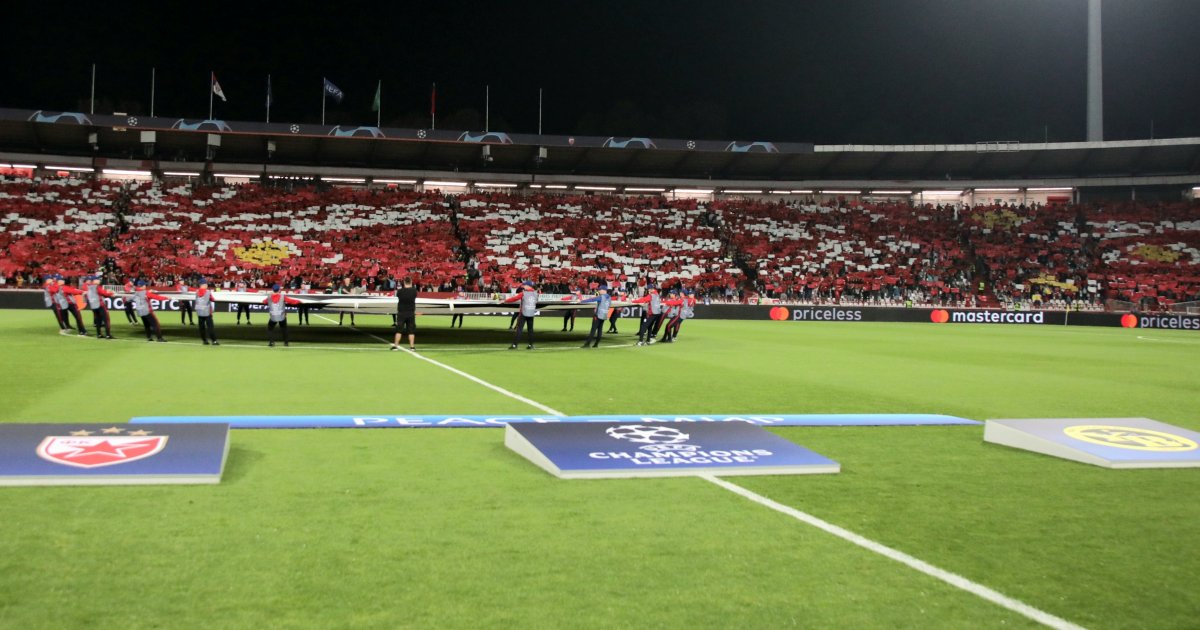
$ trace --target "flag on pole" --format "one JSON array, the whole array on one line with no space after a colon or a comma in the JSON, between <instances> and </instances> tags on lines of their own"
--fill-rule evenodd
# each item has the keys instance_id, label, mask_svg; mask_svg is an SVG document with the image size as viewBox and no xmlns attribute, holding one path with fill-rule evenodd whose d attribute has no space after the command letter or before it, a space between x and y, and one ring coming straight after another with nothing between
<instances>
[{"instance_id":1,"label":"flag on pole","mask_svg":"<svg viewBox=\"0 0 1200 630\"><path fill-rule=\"evenodd\" d=\"M270 108L273 102L271 78L272 76L268 75L267 87L266 98L266 107Z\"/></svg>"},{"instance_id":2,"label":"flag on pole","mask_svg":"<svg viewBox=\"0 0 1200 630\"><path fill-rule=\"evenodd\" d=\"M372 105L371 111L379 112L381 108L381 81L379 81Z\"/></svg>"},{"instance_id":3,"label":"flag on pole","mask_svg":"<svg viewBox=\"0 0 1200 630\"><path fill-rule=\"evenodd\" d=\"M323 79L324 83L324 92L326 96L332 98L337 103L341 103L344 97L343 91L327 79Z\"/></svg>"},{"instance_id":4,"label":"flag on pole","mask_svg":"<svg viewBox=\"0 0 1200 630\"><path fill-rule=\"evenodd\" d=\"M223 102L227 102L227 100L220 85L217 80L215 76L215 71L211 75L211 85L212 93L221 98Z\"/></svg>"},{"instance_id":5,"label":"flag on pole","mask_svg":"<svg viewBox=\"0 0 1200 630\"><path fill-rule=\"evenodd\" d=\"M436 83L433 83L431 93L431 117L436 117Z\"/></svg>"}]
</instances>

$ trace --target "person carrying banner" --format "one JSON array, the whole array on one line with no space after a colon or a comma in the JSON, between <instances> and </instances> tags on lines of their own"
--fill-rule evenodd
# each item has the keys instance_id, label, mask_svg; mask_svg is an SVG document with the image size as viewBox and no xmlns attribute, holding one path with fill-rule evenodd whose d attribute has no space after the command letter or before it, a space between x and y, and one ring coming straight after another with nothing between
<instances>
[{"instance_id":1,"label":"person carrying banner","mask_svg":"<svg viewBox=\"0 0 1200 630\"><path fill-rule=\"evenodd\" d=\"M52 274L44 277L43 292L44 300L46 307L54 313L57 324L61 333L65 332L70 326L63 320L63 314L60 310L56 297L57 291L57 284Z\"/></svg>"},{"instance_id":2,"label":"person carrying banner","mask_svg":"<svg viewBox=\"0 0 1200 630\"><path fill-rule=\"evenodd\" d=\"M638 335L638 347L654 343L654 335L653 330L657 327L661 320L663 310L660 296L656 288L650 287L646 295L631 302L635 304L644 304Z\"/></svg>"},{"instance_id":3,"label":"person carrying banner","mask_svg":"<svg viewBox=\"0 0 1200 630\"><path fill-rule=\"evenodd\" d=\"M208 287L208 280L200 279L193 302L194 310L199 321L200 336L204 345L209 345L211 340L211 345L216 346L220 345L215 333L214 318L214 306L213 293Z\"/></svg>"},{"instance_id":4,"label":"person carrying banner","mask_svg":"<svg viewBox=\"0 0 1200 630\"><path fill-rule=\"evenodd\" d=\"M610 334L618 334L617 323L621 316L621 308L613 308L608 318L609 326L607 333ZM627 292L622 288L615 288L615 296L617 300L625 301L627 297Z\"/></svg>"},{"instance_id":5,"label":"person carrying banner","mask_svg":"<svg viewBox=\"0 0 1200 630\"><path fill-rule=\"evenodd\" d=\"M682 298L682 302L679 319L674 322L673 330L667 329L672 341L676 340L679 334L682 321L694 318L695 314L694 310L697 302L692 289L686 289Z\"/></svg>"},{"instance_id":6,"label":"person carrying banner","mask_svg":"<svg viewBox=\"0 0 1200 630\"><path fill-rule=\"evenodd\" d=\"M66 285L63 276L55 274L57 290L54 294L56 302L61 313L64 322L70 327L70 319L67 315L73 315L75 319L79 336L87 336L86 328L84 327L78 306L73 299L66 296L81 295L83 292L78 289Z\"/></svg>"},{"instance_id":7,"label":"person carrying banner","mask_svg":"<svg viewBox=\"0 0 1200 630\"><path fill-rule=\"evenodd\" d=\"M343 280L342 284L338 286L336 293L339 295L350 295L356 293L355 289L351 284L351 278L347 276ZM339 313L338 324L339 326L343 325L344 318L347 313L343 311ZM355 326L355 317L353 312L349 313L351 322L351 326Z\"/></svg>"},{"instance_id":8,"label":"person carrying banner","mask_svg":"<svg viewBox=\"0 0 1200 630\"><path fill-rule=\"evenodd\" d=\"M286 305L299 305L300 301L280 293L281 285L276 283L271 286L272 292L262 303L267 306L269 320L268 325L268 333L269 347L275 347L274 332L276 325L280 328L283 340L284 346L289 346L289 339L287 329L287 320Z\"/></svg>"},{"instance_id":9,"label":"person carrying banner","mask_svg":"<svg viewBox=\"0 0 1200 630\"><path fill-rule=\"evenodd\" d=\"M662 301L666 310L663 319L667 322L664 326L662 341L665 343L669 343L673 342L673 332L681 319L684 300L680 297L677 289L672 289L667 300Z\"/></svg>"},{"instance_id":10,"label":"person carrying banner","mask_svg":"<svg viewBox=\"0 0 1200 630\"><path fill-rule=\"evenodd\" d=\"M461 312L457 312L452 315L450 327L454 329L456 322L458 328L462 328L464 320L464 316ZM457 288L453 299L459 300L463 300L467 299L466 288L460 285Z\"/></svg>"},{"instance_id":11,"label":"person carrying banner","mask_svg":"<svg viewBox=\"0 0 1200 630\"><path fill-rule=\"evenodd\" d=\"M532 281L524 281L520 292L506 299L504 303L510 303L519 302L518 318L515 325L515 335L509 349L516 349L523 325L527 330L527 349L534 350L534 319L538 312L537 303L538 305L539 294Z\"/></svg>"},{"instance_id":12,"label":"person carrying banner","mask_svg":"<svg viewBox=\"0 0 1200 630\"><path fill-rule=\"evenodd\" d=\"M568 331L568 324L570 332L573 332L577 313L573 308L568 310L564 311L563 326L562 332ZM575 288L571 288L570 293L576 301L582 298L581 290Z\"/></svg>"},{"instance_id":13,"label":"person carrying banner","mask_svg":"<svg viewBox=\"0 0 1200 630\"><path fill-rule=\"evenodd\" d=\"M134 311L134 306L132 300L126 298L122 300L123 302L123 309L127 318L127 322L135 325L139 323L138 318ZM124 293L131 294L135 291L135 287L132 279L128 279L124 285Z\"/></svg>"},{"instance_id":14,"label":"person carrying banner","mask_svg":"<svg viewBox=\"0 0 1200 630\"><path fill-rule=\"evenodd\" d=\"M390 349L394 351L399 349L402 334L406 334L409 345L409 350L415 350L416 315L415 311L417 292L410 277L405 277L402 288L397 289L395 293L397 300L397 307L394 339Z\"/></svg>"},{"instance_id":15,"label":"person carrying banner","mask_svg":"<svg viewBox=\"0 0 1200 630\"><path fill-rule=\"evenodd\" d=\"M131 298L135 311L142 321L148 343L155 340L152 336L152 332L158 342L165 342L161 331L161 327L152 305L151 300L166 302L167 298L147 289L145 281L138 279L135 284L135 289Z\"/></svg>"},{"instance_id":16,"label":"person carrying banner","mask_svg":"<svg viewBox=\"0 0 1200 630\"><path fill-rule=\"evenodd\" d=\"M101 284L101 277L97 275L85 277L86 285L84 293L88 308L93 312L93 323L96 329L96 338L114 339L111 333L111 324L108 310L103 298L113 298L115 294L105 289Z\"/></svg>"},{"instance_id":17,"label":"person carrying banner","mask_svg":"<svg viewBox=\"0 0 1200 630\"><path fill-rule=\"evenodd\" d=\"M195 323L193 316L194 312L192 304L190 300L178 300L181 314L181 325L194 325ZM185 293L191 292L189 288L183 281L177 281L175 289L176 292Z\"/></svg>"},{"instance_id":18,"label":"person carrying banner","mask_svg":"<svg viewBox=\"0 0 1200 630\"><path fill-rule=\"evenodd\" d=\"M237 325L241 325L241 318L243 313L245 314L247 326L251 324L249 304L238 302L236 309L236 319ZM238 280L235 286L234 291L237 293L244 293L248 291L248 284L243 280Z\"/></svg>"},{"instance_id":19,"label":"person carrying banner","mask_svg":"<svg viewBox=\"0 0 1200 630\"><path fill-rule=\"evenodd\" d=\"M297 325L310 325L309 316L309 304L302 303L298 306L297 321ZM313 293L310 283L305 282L301 286L300 293L305 294L309 294Z\"/></svg>"},{"instance_id":20,"label":"person carrying banner","mask_svg":"<svg viewBox=\"0 0 1200 630\"><path fill-rule=\"evenodd\" d=\"M592 323L591 328L581 348L597 347L604 330L604 325L611 306L611 298L605 285L600 285L597 290L598 292L596 296L584 299L579 303L587 303L596 302L596 307L592 317Z\"/></svg>"}]
</instances>

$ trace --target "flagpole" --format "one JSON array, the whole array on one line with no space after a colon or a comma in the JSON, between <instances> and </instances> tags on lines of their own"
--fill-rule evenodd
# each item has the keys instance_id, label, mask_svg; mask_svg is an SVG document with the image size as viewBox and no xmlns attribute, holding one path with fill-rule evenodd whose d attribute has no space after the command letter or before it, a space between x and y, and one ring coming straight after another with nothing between
<instances>
[{"instance_id":1,"label":"flagpole","mask_svg":"<svg viewBox=\"0 0 1200 630\"><path fill-rule=\"evenodd\" d=\"M152 79L150 101L150 116L154 118L155 110L155 87L156 69L152 67Z\"/></svg>"},{"instance_id":2,"label":"flagpole","mask_svg":"<svg viewBox=\"0 0 1200 630\"><path fill-rule=\"evenodd\" d=\"M431 96L431 130L436 130L436 82L434 82L432 87Z\"/></svg>"},{"instance_id":3,"label":"flagpole","mask_svg":"<svg viewBox=\"0 0 1200 630\"><path fill-rule=\"evenodd\" d=\"M538 136L542 135L542 124L543 102L543 89L539 87L539 100L538 123Z\"/></svg>"},{"instance_id":4,"label":"flagpole","mask_svg":"<svg viewBox=\"0 0 1200 630\"><path fill-rule=\"evenodd\" d=\"M381 126L381 113L382 109L381 98L381 79L377 86L377 92L379 105L377 108L377 128Z\"/></svg>"},{"instance_id":5,"label":"flagpole","mask_svg":"<svg viewBox=\"0 0 1200 630\"><path fill-rule=\"evenodd\" d=\"M266 104L266 122L269 123L270 121L270 109L272 97L271 88L271 76L269 73L268 76L267 97Z\"/></svg>"},{"instance_id":6,"label":"flagpole","mask_svg":"<svg viewBox=\"0 0 1200 630\"><path fill-rule=\"evenodd\" d=\"M490 85L487 85L485 89L485 132L490 132Z\"/></svg>"},{"instance_id":7,"label":"flagpole","mask_svg":"<svg viewBox=\"0 0 1200 630\"><path fill-rule=\"evenodd\" d=\"M92 68L90 106L90 114L94 114L95 96L96 70L96 64L92 63Z\"/></svg>"},{"instance_id":8,"label":"flagpole","mask_svg":"<svg viewBox=\"0 0 1200 630\"><path fill-rule=\"evenodd\" d=\"M211 120L213 119L213 96L214 94L213 83L215 76L215 72L210 72L210 84L208 92L209 92L209 112L208 119Z\"/></svg>"},{"instance_id":9,"label":"flagpole","mask_svg":"<svg viewBox=\"0 0 1200 630\"><path fill-rule=\"evenodd\" d=\"M321 120L322 127L325 123L325 104L326 96L325 83L326 79L323 76L322 89L322 97Z\"/></svg>"}]
</instances>

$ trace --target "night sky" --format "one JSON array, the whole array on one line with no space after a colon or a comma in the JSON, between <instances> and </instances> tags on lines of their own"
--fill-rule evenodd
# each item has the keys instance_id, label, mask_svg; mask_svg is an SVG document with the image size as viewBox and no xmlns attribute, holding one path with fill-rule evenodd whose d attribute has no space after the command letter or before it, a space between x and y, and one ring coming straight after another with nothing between
<instances>
[{"instance_id":1,"label":"night sky","mask_svg":"<svg viewBox=\"0 0 1200 630\"><path fill-rule=\"evenodd\" d=\"M844 143L972 142L986 140L1079 141L1085 134L1087 0L812 0L732 2L643 0L626 2L483 3L447 2L358 4L349 2L207 3L10 3L5 9L2 107L86 111L92 62L97 64L97 112L149 113L151 67L157 71L155 114L193 118L208 115L208 71L215 71L229 103L216 102L217 119L263 120L267 75L273 80L273 122L318 122L322 77L328 77L347 94L343 104L328 103L327 123L374 124L371 102L381 79L384 126L428 127L431 83L437 82L438 128L482 129L486 84L491 86L491 130L536 133L538 88L545 88L544 133ZM1147 138L1154 137L1200 136L1200 1L1196 0L1105 0L1105 139Z\"/></svg>"}]
</instances>

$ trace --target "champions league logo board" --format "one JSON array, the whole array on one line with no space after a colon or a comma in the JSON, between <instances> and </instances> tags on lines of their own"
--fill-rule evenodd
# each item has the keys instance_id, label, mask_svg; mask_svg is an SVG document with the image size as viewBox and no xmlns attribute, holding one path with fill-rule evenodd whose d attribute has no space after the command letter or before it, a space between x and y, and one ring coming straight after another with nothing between
<instances>
[{"instance_id":1,"label":"champions league logo board","mask_svg":"<svg viewBox=\"0 0 1200 630\"><path fill-rule=\"evenodd\" d=\"M729 475L840 473L838 463L747 422L729 422L681 425L609 423L575 423L553 424L517 423L507 425L505 429L506 446L557 477L568 479L679 476L708 474Z\"/></svg>"},{"instance_id":2,"label":"champions league logo board","mask_svg":"<svg viewBox=\"0 0 1200 630\"><path fill-rule=\"evenodd\" d=\"M1200 433L1145 418L1061 418L1057 419L1016 419L988 420L985 424L984 441L1108 468L1143 468L1200 467Z\"/></svg>"},{"instance_id":3,"label":"champions league logo board","mask_svg":"<svg viewBox=\"0 0 1200 630\"><path fill-rule=\"evenodd\" d=\"M91 485L219 483L228 451L229 424L24 424L0 425L0 485Z\"/></svg>"}]
</instances>

